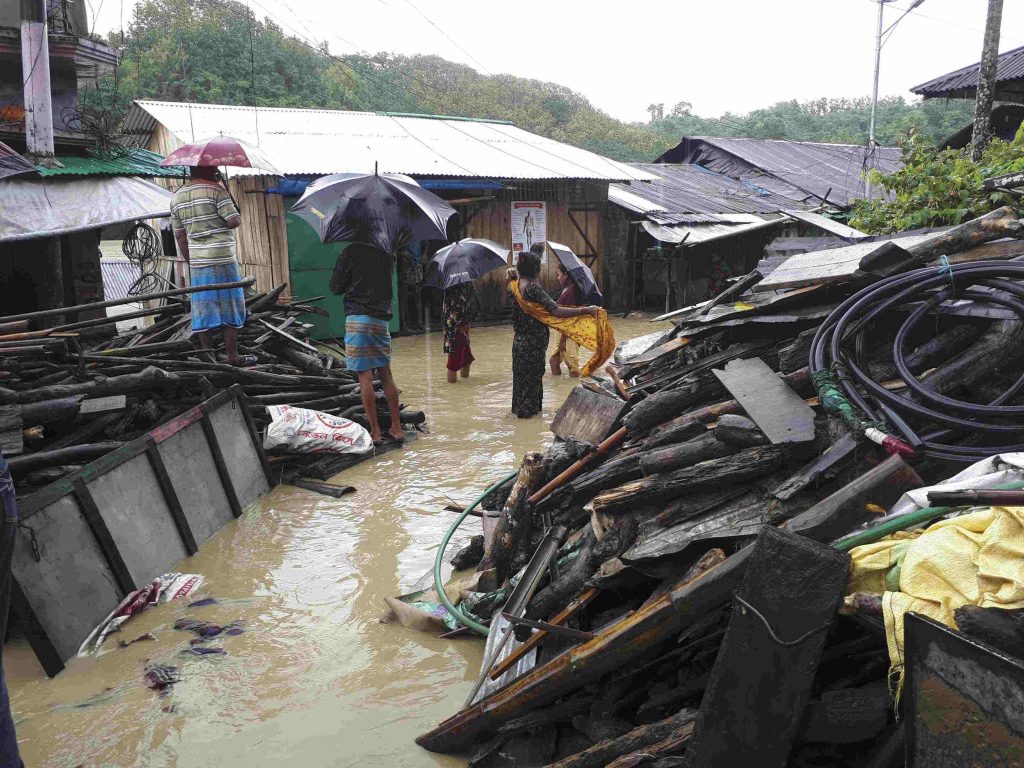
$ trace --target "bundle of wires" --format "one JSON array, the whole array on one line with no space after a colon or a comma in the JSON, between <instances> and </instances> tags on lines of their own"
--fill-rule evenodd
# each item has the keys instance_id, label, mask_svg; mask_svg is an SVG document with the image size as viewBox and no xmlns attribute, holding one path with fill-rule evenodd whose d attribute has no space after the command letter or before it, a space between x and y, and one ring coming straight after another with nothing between
<instances>
[{"instance_id":1,"label":"bundle of wires","mask_svg":"<svg viewBox=\"0 0 1024 768\"><path fill-rule=\"evenodd\" d=\"M888 437L887 450L903 452L904 441L917 453L945 460L972 462L997 453L1024 450L1024 405L1008 405L1024 391L1024 373L987 404L963 401L932 390L912 373L906 359L910 334L944 302L954 299L972 300L1004 308L1024 322L1024 263L1013 261L986 261L925 268L879 280L847 299L833 311L817 331L810 349L810 370L826 410L842 418L851 429L883 445L878 436ZM882 321L890 322L895 309L904 312L916 304L899 326L892 343L892 359L908 390L902 393L889 391L867 373L866 353L876 351L885 340L880 338ZM903 441L884 435L888 425L902 436Z\"/></svg>"}]
</instances>

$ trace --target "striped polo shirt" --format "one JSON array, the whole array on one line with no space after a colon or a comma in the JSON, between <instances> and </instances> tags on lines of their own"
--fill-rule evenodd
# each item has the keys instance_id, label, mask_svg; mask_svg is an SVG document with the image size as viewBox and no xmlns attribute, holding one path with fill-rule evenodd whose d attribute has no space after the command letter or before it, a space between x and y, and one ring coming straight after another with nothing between
<instances>
[{"instance_id":1,"label":"striped polo shirt","mask_svg":"<svg viewBox=\"0 0 1024 768\"><path fill-rule=\"evenodd\" d=\"M229 194L221 185L201 180L193 180L180 187L171 200L171 221L173 230L184 230L188 239L191 267L198 267L228 264L236 262L234 231L226 225L226 218L239 213Z\"/></svg>"}]
</instances>

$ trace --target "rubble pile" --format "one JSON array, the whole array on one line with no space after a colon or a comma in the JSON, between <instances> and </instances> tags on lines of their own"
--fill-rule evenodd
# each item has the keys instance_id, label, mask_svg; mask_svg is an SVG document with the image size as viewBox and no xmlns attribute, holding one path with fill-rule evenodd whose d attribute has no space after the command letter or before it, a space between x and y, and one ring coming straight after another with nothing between
<instances>
[{"instance_id":1,"label":"rubble pile","mask_svg":"<svg viewBox=\"0 0 1024 768\"><path fill-rule=\"evenodd\" d=\"M769 275L786 264L761 264L757 274L714 302L675 313L673 330L620 346L610 380L578 386L552 423L556 441L543 452L527 454L519 471L483 499L485 551L454 612L489 626L482 677L462 710L417 740L428 751L471 753L470 766L547 765L568 768L707 765L810 766L902 766L905 724L897 716L900 670L893 661L880 595L851 589L851 549L961 511L953 507L893 508L905 494L953 475L978 458L1019 451L1024 443L1021 365L1024 281L1013 258L1024 251L1017 239L1002 243L997 261L989 241L1022 236L1016 214L1003 210L944 232L859 246L856 260L838 269L846 249L806 254L805 280L797 286ZM879 299L881 285L896 287Z\"/></svg>"},{"instance_id":2,"label":"rubble pile","mask_svg":"<svg viewBox=\"0 0 1024 768\"><path fill-rule=\"evenodd\" d=\"M155 317L153 324L111 336L110 328L125 316L74 321L74 316L96 307L87 305L62 310L56 326L33 328L42 318L0 318L0 449L7 458L21 494L27 494L75 470L195 406L221 390L237 384L247 397L249 411L257 429L263 430L269 420L267 405L284 404L341 416L367 427L355 375L344 368L344 348L336 342L313 344L300 315L325 312L316 306L317 298L300 301L281 299L285 286L247 297L247 322L239 334L239 352L256 357L256 364L241 367L222 362L218 350L202 351L190 337L191 318L188 294L168 297L164 305L139 312ZM301 477L326 478L366 456L278 454L272 460L287 480ZM423 413L402 410L402 422L412 426L424 423ZM164 296L160 293L133 297L141 304ZM55 312L39 313L52 323ZM386 412L385 400L378 398L379 408Z\"/></svg>"}]
</instances>

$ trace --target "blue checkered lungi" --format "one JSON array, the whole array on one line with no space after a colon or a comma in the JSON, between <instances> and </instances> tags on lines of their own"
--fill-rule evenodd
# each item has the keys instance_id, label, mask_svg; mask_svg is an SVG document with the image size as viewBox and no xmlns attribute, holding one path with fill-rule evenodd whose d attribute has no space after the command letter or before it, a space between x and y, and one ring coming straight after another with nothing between
<instances>
[{"instance_id":1,"label":"blue checkered lungi","mask_svg":"<svg viewBox=\"0 0 1024 768\"><path fill-rule=\"evenodd\" d=\"M244 326L246 315L244 292L242 287L192 293L192 332L212 330L225 326L240 328ZM237 263L204 266L192 266L190 270L192 287L239 281L243 279Z\"/></svg>"}]
</instances>

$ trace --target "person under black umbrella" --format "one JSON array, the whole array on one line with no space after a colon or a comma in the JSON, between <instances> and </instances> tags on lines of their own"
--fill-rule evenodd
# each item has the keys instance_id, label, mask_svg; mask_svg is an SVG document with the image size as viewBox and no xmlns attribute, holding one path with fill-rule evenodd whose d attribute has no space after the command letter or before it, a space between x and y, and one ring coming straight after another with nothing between
<instances>
[{"instance_id":1,"label":"person under black umbrella","mask_svg":"<svg viewBox=\"0 0 1024 768\"><path fill-rule=\"evenodd\" d=\"M330 291L345 298L345 340L346 368L357 374L362 402L374 445L380 445L383 440L378 418L374 382L374 371L378 374L390 413L391 422L387 437L401 443L405 436L400 420L399 394L391 370L391 339L389 326L392 315L392 259L389 254L365 241L366 234L357 231L351 243L340 253L330 280Z\"/></svg>"},{"instance_id":2,"label":"person under black umbrella","mask_svg":"<svg viewBox=\"0 0 1024 768\"><path fill-rule=\"evenodd\" d=\"M444 325L444 351L448 356L446 367L448 383L456 383L459 376L467 378L474 358L470 346L469 338L471 314L475 307L476 295L472 281L490 272L507 266L508 248L490 240L477 238L467 238L439 250L430 260L426 285L442 289L444 293L443 309Z\"/></svg>"}]
</instances>

